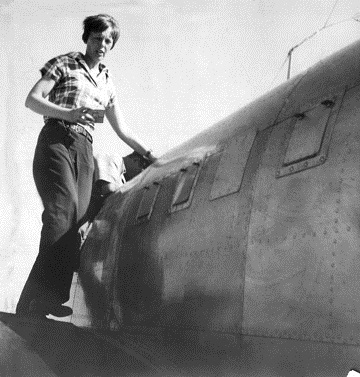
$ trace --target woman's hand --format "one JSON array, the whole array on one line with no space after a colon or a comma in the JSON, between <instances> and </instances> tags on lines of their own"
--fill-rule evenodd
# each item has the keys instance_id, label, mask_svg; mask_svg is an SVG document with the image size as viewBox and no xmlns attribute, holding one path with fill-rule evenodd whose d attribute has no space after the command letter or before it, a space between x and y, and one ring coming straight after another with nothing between
<instances>
[{"instance_id":1,"label":"woman's hand","mask_svg":"<svg viewBox=\"0 0 360 377\"><path fill-rule=\"evenodd\" d=\"M66 120L70 122L71 123L78 123L84 125L89 125L89 123L93 123L95 120L91 114L89 113L90 109L86 107L81 107L79 108L73 109L68 111L68 115Z\"/></svg>"},{"instance_id":2,"label":"woman's hand","mask_svg":"<svg viewBox=\"0 0 360 377\"><path fill-rule=\"evenodd\" d=\"M143 156L147 159L152 163L155 163L158 159L158 157L154 154L152 150L150 150Z\"/></svg>"}]
</instances>

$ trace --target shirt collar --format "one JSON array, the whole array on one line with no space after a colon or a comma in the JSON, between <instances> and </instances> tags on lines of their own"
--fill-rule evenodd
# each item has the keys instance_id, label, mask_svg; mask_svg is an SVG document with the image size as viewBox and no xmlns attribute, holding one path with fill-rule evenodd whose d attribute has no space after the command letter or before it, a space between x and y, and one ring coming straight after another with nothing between
<instances>
[{"instance_id":1,"label":"shirt collar","mask_svg":"<svg viewBox=\"0 0 360 377\"><path fill-rule=\"evenodd\" d=\"M68 54L76 60L80 63L86 68L88 69L83 53L79 52L73 52ZM110 76L109 73L108 69L105 64L104 64L100 62L99 65L99 69L101 73L104 72L108 78Z\"/></svg>"}]
</instances>

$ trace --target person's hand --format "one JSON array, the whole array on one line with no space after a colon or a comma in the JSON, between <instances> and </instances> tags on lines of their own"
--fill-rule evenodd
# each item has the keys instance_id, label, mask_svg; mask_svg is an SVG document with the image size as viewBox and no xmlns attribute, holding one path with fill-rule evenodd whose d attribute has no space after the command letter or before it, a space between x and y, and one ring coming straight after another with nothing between
<instances>
[{"instance_id":1,"label":"person's hand","mask_svg":"<svg viewBox=\"0 0 360 377\"><path fill-rule=\"evenodd\" d=\"M158 158L154 153L152 150L149 150L143 157L148 160L151 162L149 163L155 163L158 159Z\"/></svg>"},{"instance_id":2,"label":"person's hand","mask_svg":"<svg viewBox=\"0 0 360 377\"><path fill-rule=\"evenodd\" d=\"M89 123L93 123L95 120L92 115L88 112L90 109L86 107L82 107L74 109L73 109L68 112L68 119L65 119L72 123L78 123L84 125L88 125Z\"/></svg>"},{"instance_id":3,"label":"person's hand","mask_svg":"<svg viewBox=\"0 0 360 377\"><path fill-rule=\"evenodd\" d=\"M158 158L157 156L153 154L153 152L151 152L151 153L148 157L148 159L152 162L150 163L154 163L157 162Z\"/></svg>"}]
</instances>

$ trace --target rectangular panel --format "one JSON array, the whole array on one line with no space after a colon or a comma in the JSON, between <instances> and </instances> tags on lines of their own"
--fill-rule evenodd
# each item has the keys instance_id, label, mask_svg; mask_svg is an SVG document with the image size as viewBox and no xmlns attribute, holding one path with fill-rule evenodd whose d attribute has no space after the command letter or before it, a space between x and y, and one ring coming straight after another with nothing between
<instances>
[{"instance_id":1,"label":"rectangular panel","mask_svg":"<svg viewBox=\"0 0 360 377\"><path fill-rule=\"evenodd\" d=\"M149 219L151 215L156 199L160 186L159 184L154 184L150 186L145 188L144 189L143 194L137 215L137 220Z\"/></svg>"},{"instance_id":2,"label":"rectangular panel","mask_svg":"<svg viewBox=\"0 0 360 377\"><path fill-rule=\"evenodd\" d=\"M330 113L331 113L331 107L327 107L323 105L320 105L299 116L295 124L284 160L284 165L288 165L304 159L318 154L320 150L323 137Z\"/></svg>"},{"instance_id":3,"label":"rectangular panel","mask_svg":"<svg viewBox=\"0 0 360 377\"><path fill-rule=\"evenodd\" d=\"M225 148L222 155L211 191L210 200L212 200L237 192L240 188L248 156L254 140L256 133L257 132L253 131L245 135L239 135L233 138Z\"/></svg>"},{"instance_id":4,"label":"rectangular panel","mask_svg":"<svg viewBox=\"0 0 360 377\"><path fill-rule=\"evenodd\" d=\"M276 177L279 178L324 164L326 160L332 133L344 93L342 92L330 98L319 101L317 105L305 110L289 119L297 118L296 122L292 130L289 129L291 136L287 136L283 141L287 147L284 159L279 161L279 167L276 172Z\"/></svg>"},{"instance_id":5,"label":"rectangular panel","mask_svg":"<svg viewBox=\"0 0 360 377\"><path fill-rule=\"evenodd\" d=\"M198 166L194 165L192 165L182 172L178 185L174 198L173 205L178 205L188 201L191 193L197 172Z\"/></svg>"},{"instance_id":6,"label":"rectangular panel","mask_svg":"<svg viewBox=\"0 0 360 377\"><path fill-rule=\"evenodd\" d=\"M196 184L199 172L200 166L200 162L194 162L193 164L181 170L181 171L174 194L170 211L173 212L178 210L187 208L190 206L192 198Z\"/></svg>"}]
</instances>

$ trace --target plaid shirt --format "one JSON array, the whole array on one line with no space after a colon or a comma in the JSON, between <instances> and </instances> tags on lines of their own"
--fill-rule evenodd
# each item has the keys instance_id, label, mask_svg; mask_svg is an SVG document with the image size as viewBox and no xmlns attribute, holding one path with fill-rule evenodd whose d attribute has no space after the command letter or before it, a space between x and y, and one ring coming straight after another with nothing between
<instances>
[{"instance_id":1,"label":"plaid shirt","mask_svg":"<svg viewBox=\"0 0 360 377\"><path fill-rule=\"evenodd\" d=\"M55 85L49 94L49 101L60 106L73 109L84 106L93 109L104 109L114 105L115 97L115 88L110 76L107 67L101 62L99 66L100 74L95 78L90 74L89 69L84 59L84 55L79 52L70 52L70 53L58 56L48 61L40 71L42 76L55 80ZM45 121L50 117L44 116Z\"/></svg>"}]
</instances>

